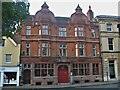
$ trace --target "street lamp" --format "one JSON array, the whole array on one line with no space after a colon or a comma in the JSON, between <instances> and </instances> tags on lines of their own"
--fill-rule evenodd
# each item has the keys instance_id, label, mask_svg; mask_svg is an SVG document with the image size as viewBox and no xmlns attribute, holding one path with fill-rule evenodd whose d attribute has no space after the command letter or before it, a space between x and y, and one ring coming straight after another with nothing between
<instances>
[{"instance_id":1,"label":"street lamp","mask_svg":"<svg viewBox=\"0 0 120 90\"><path fill-rule=\"evenodd\" d=\"M22 71L22 64L19 62L17 62L17 65L19 69L19 85L21 84L20 81L21 83L21 79L22 73L21 75Z\"/></svg>"},{"instance_id":2,"label":"street lamp","mask_svg":"<svg viewBox=\"0 0 120 90\"><path fill-rule=\"evenodd\" d=\"M72 85L73 83L73 72L71 70L70 75L70 81Z\"/></svg>"}]
</instances>

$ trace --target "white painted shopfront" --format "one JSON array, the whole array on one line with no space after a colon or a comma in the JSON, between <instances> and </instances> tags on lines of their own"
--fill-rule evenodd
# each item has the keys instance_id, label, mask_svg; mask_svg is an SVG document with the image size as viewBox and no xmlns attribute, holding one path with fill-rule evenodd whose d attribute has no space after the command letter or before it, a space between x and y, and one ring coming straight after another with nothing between
<instances>
[{"instance_id":1,"label":"white painted shopfront","mask_svg":"<svg viewBox=\"0 0 120 90\"><path fill-rule=\"evenodd\" d=\"M0 86L8 85L12 85L19 86L19 67L0 67Z\"/></svg>"}]
</instances>

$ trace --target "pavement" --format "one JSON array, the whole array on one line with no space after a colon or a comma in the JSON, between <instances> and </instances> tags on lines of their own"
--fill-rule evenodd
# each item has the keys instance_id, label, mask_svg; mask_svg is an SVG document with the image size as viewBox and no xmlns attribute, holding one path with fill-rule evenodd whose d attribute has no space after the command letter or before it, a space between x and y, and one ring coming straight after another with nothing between
<instances>
[{"instance_id":1,"label":"pavement","mask_svg":"<svg viewBox=\"0 0 120 90\"><path fill-rule=\"evenodd\" d=\"M29 89L35 88L33 89L44 88L61 88L74 87L86 87L97 86L104 85L117 84L118 84L119 86L120 82L116 81L110 81L106 82L96 82L90 83L92 82L86 83L72 84L66 84L52 85L36 85L38 86L34 85L30 85L18 86L7 86L2 88L10 88L8 89L12 88L10 89L15 88L22 88L27 89L31 88Z\"/></svg>"}]
</instances>

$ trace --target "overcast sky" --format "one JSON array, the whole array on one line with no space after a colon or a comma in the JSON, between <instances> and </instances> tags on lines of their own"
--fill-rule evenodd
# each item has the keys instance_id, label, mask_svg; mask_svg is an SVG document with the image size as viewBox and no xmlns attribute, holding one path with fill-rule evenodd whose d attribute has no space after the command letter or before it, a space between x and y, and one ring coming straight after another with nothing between
<instances>
[{"instance_id":1,"label":"overcast sky","mask_svg":"<svg viewBox=\"0 0 120 90\"><path fill-rule=\"evenodd\" d=\"M93 10L94 14L94 16L99 15L111 15L118 16L118 0L32 0L28 0L30 3L30 13L31 15L35 15L36 12L41 9L42 4L43 6L44 1L46 1L47 5L48 3L49 9L50 10L54 13L55 16L68 17L72 16L70 15L74 13L77 6L79 4L82 9L84 14L86 14L89 8L89 5L91 5L91 9Z\"/></svg>"}]
</instances>

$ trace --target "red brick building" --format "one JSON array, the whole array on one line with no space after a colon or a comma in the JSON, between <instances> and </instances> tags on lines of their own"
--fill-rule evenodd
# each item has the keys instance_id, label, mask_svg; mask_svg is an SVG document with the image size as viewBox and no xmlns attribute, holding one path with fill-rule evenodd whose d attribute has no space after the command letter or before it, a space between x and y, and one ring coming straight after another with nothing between
<instances>
[{"instance_id":1,"label":"red brick building","mask_svg":"<svg viewBox=\"0 0 120 90\"><path fill-rule=\"evenodd\" d=\"M22 43L21 52L21 62L23 66L23 70L22 75L23 84L27 84L38 85L49 84L70 83L78 83L91 82L102 81L101 57L100 56L99 36L98 27L96 20L94 18L93 13L90 6L86 16L82 11L81 7L78 5L71 17L55 17L53 13L49 10L49 6L45 3L41 6L41 10L40 10L34 15L30 15L25 23L23 23L23 26L21 34L21 45Z\"/></svg>"}]
</instances>

